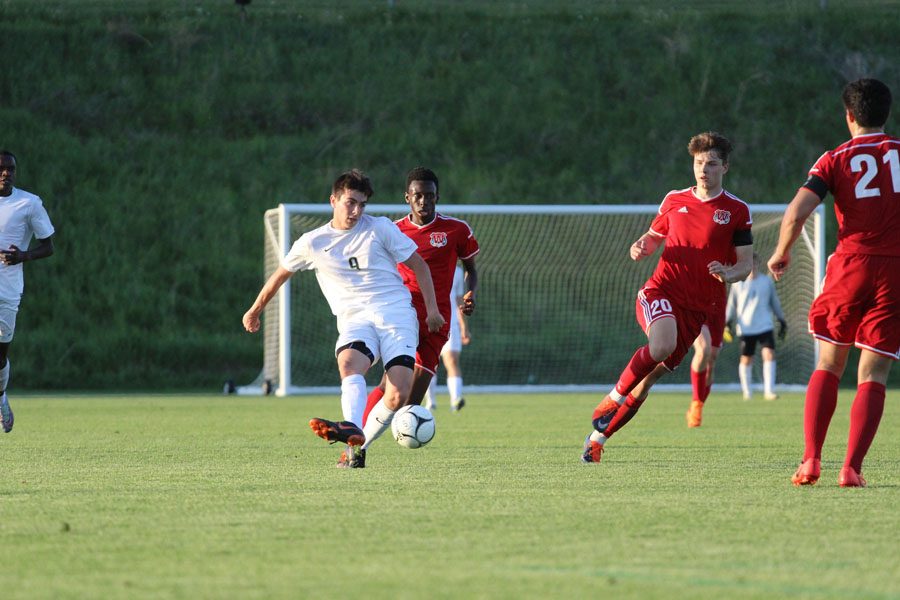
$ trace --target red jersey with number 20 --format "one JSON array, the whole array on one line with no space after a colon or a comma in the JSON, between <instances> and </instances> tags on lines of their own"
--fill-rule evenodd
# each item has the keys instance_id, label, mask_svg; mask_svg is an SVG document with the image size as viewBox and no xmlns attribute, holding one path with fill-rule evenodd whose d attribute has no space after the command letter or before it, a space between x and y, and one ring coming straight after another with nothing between
<instances>
[{"instance_id":1,"label":"red jersey with number 20","mask_svg":"<svg viewBox=\"0 0 900 600\"><path fill-rule=\"evenodd\" d=\"M735 264L734 236L737 230L751 230L752 222L749 205L725 190L713 199L702 200L695 195L694 187L670 192L664 199L650 228L650 234L665 238L665 246L656 269L644 287L659 289L682 308L699 311L724 310L726 299L726 285L709 274L708 264L713 261L729 264Z\"/></svg>"},{"instance_id":2,"label":"red jersey with number 20","mask_svg":"<svg viewBox=\"0 0 900 600\"><path fill-rule=\"evenodd\" d=\"M429 266L440 312L449 326L451 316L450 296L457 260L474 257L480 250L471 228L465 221L442 215L438 213L432 222L421 226L417 225L407 216L395 222L401 231L416 243L419 254ZM413 271L401 262L398 266L404 284L411 292L414 307L419 315L425 316L424 300L417 280Z\"/></svg>"},{"instance_id":3,"label":"red jersey with number 20","mask_svg":"<svg viewBox=\"0 0 900 600\"><path fill-rule=\"evenodd\" d=\"M836 253L850 253L889 256L900 256L900 139L881 133L856 136L835 149L824 154L819 158L809 172L810 177L817 177L825 182L834 197L835 211L839 229Z\"/></svg>"}]
</instances>

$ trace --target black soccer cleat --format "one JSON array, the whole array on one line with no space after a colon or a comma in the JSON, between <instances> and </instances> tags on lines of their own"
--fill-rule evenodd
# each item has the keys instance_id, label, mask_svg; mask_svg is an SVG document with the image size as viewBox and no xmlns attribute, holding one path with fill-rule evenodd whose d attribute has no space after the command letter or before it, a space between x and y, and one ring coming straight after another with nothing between
<instances>
[{"instance_id":1,"label":"black soccer cleat","mask_svg":"<svg viewBox=\"0 0 900 600\"><path fill-rule=\"evenodd\" d=\"M332 443L340 442L353 446L361 446L365 441L365 435L361 429L353 423L348 421L334 422L324 419L314 418L309 421L310 427L317 436Z\"/></svg>"}]
</instances>

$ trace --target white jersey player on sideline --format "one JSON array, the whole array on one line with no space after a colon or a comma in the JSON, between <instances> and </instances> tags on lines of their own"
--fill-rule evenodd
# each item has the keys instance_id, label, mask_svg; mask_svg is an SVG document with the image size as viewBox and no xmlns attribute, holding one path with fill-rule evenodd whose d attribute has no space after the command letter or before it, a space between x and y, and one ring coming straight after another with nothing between
<instances>
[{"instance_id":1,"label":"white jersey player on sideline","mask_svg":"<svg viewBox=\"0 0 900 600\"><path fill-rule=\"evenodd\" d=\"M344 421L336 422L315 418L309 422L315 434L329 441L348 444L348 460L344 465L353 468L364 468L366 448L390 426L394 412L406 403L411 392L419 326L409 290L404 286L396 264L403 263L414 272L421 288L427 309L426 323L430 331L437 331L445 324L437 304L429 268L417 252L417 246L388 219L364 214L365 206L373 192L368 177L356 169L340 175L334 182L330 199L334 215L330 222L301 236L263 287L254 303L242 319L247 332L259 331L261 313L284 282L299 270L315 270L319 285L337 319L338 337L335 350L341 381L341 404ZM361 426L366 400L365 373L379 358L383 359L386 376L386 394L373 409L364 430Z\"/></svg>"},{"instance_id":2,"label":"white jersey player on sideline","mask_svg":"<svg viewBox=\"0 0 900 600\"><path fill-rule=\"evenodd\" d=\"M10 151L0 151L0 365L0 415L4 432L9 433L13 428L14 416L6 394L10 372L8 352L15 330L17 313L24 288L24 277L23 262L47 257L53 254L52 236L55 231L41 200L38 196L14 187L17 164L16 157ZM32 237L37 238L36 247L29 249Z\"/></svg>"},{"instance_id":3,"label":"white jersey player on sideline","mask_svg":"<svg viewBox=\"0 0 900 600\"><path fill-rule=\"evenodd\" d=\"M451 312L451 320L448 340L441 350L441 356L447 372L447 385L451 403L451 410L456 413L466 404L462 392L463 382L459 359L463 344L467 345L471 339L465 316L460 308L465 291L464 270L458 265L455 270L450 296L451 304L455 309ZM435 397L435 379L433 377L426 394L426 407L433 411L437 408Z\"/></svg>"},{"instance_id":4,"label":"white jersey player on sideline","mask_svg":"<svg viewBox=\"0 0 900 600\"><path fill-rule=\"evenodd\" d=\"M767 401L777 399L774 389L776 374L774 327L772 313L776 316L780 324L778 335L780 341L786 336L787 324L772 278L760 271L760 256L754 252L752 272L746 280L732 283L726 306L726 324L736 323L736 334L740 336L741 354L739 366L739 377L744 400L752 399L752 366L757 342L762 346L764 397Z\"/></svg>"}]
</instances>

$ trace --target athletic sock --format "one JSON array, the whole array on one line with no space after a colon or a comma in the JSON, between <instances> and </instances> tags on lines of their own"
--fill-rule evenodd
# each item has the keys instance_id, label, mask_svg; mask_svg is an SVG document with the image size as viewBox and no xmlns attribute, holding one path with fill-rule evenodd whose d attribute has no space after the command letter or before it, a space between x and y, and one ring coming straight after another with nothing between
<instances>
[{"instance_id":1,"label":"athletic sock","mask_svg":"<svg viewBox=\"0 0 900 600\"><path fill-rule=\"evenodd\" d=\"M837 405L839 378L834 374L826 370L815 370L810 378L807 389L804 412L804 431L805 443L804 460L811 458L820 459L822 449L829 425Z\"/></svg>"},{"instance_id":2,"label":"athletic sock","mask_svg":"<svg viewBox=\"0 0 900 600\"><path fill-rule=\"evenodd\" d=\"M764 393L767 395L774 395L774 389L776 369L776 363L773 359L772 361L763 361L763 373Z\"/></svg>"},{"instance_id":3,"label":"athletic sock","mask_svg":"<svg viewBox=\"0 0 900 600\"><path fill-rule=\"evenodd\" d=\"M699 372L691 369L690 374L692 389L692 399L695 401L704 402L708 394L707 377L707 369Z\"/></svg>"},{"instance_id":4,"label":"athletic sock","mask_svg":"<svg viewBox=\"0 0 900 600\"><path fill-rule=\"evenodd\" d=\"M355 374L343 378L341 384L341 402L343 417L345 421L349 421L362 428L364 416L364 412L366 405L366 384L364 376L359 374Z\"/></svg>"},{"instance_id":5,"label":"athletic sock","mask_svg":"<svg viewBox=\"0 0 900 600\"><path fill-rule=\"evenodd\" d=\"M747 398L751 397L752 393L752 364L739 364L739 376L741 388L744 397Z\"/></svg>"},{"instance_id":6,"label":"athletic sock","mask_svg":"<svg viewBox=\"0 0 900 600\"><path fill-rule=\"evenodd\" d=\"M389 428L395 411L389 409L385 404L383 400L379 400L369 413L370 418L366 422L363 430L366 438L362 448L366 449Z\"/></svg>"},{"instance_id":7,"label":"athletic sock","mask_svg":"<svg viewBox=\"0 0 900 600\"><path fill-rule=\"evenodd\" d=\"M633 395L629 394L614 416L605 432L606 439L620 429L631 420L638 411L644 400L637 400Z\"/></svg>"},{"instance_id":8,"label":"athletic sock","mask_svg":"<svg viewBox=\"0 0 900 600\"><path fill-rule=\"evenodd\" d=\"M651 357L648 344L637 350L622 373L616 385L616 391L624 397L628 395L637 385L641 381L655 368L658 362Z\"/></svg>"},{"instance_id":9,"label":"athletic sock","mask_svg":"<svg viewBox=\"0 0 900 600\"><path fill-rule=\"evenodd\" d=\"M886 389L884 384L873 382L866 382L859 385L850 413L850 430L848 440L848 445L844 465L852 467L857 473L861 473L863 460L876 434L884 409Z\"/></svg>"},{"instance_id":10,"label":"athletic sock","mask_svg":"<svg viewBox=\"0 0 900 600\"><path fill-rule=\"evenodd\" d=\"M365 408L363 413L362 422L363 426L367 423L368 417L374 407L381 399L384 395L385 391L381 388L376 386L369 394L366 400Z\"/></svg>"},{"instance_id":11,"label":"athletic sock","mask_svg":"<svg viewBox=\"0 0 900 600\"><path fill-rule=\"evenodd\" d=\"M462 395L462 377L457 376L453 377L447 377L447 382L448 392L450 396L450 400L453 405L457 404Z\"/></svg>"},{"instance_id":12,"label":"athletic sock","mask_svg":"<svg viewBox=\"0 0 900 600\"><path fill-rule=\"evenodd\" d=\"M432 378L426 391L425 398L425 407L432 408L437 406L436 403L435 391L436 387L436 377L432 377Z\"/></svg>"},{"instance_id":13,"label":"athletic sock","mask_svg":"<svg viewBox=\"0 0 900 600\"><path fill-rule=\"evenodd\" d=\"M705 402L709 396L711 391L712 379L712 364L706 369L706 383L705 387L702 391L702 398L701 402Z\"/></svg>"},{"instance_id":14,"label":"athletic sock","mask_svg":"<svg viewBox=\"0 0 900 600\"><path fill-rule=\"evenodd\" d=\"M9 382L10 366L10 362L7 357L6 365L0 370L0 394L6 391Z\"/></svg>"}]
</instances>

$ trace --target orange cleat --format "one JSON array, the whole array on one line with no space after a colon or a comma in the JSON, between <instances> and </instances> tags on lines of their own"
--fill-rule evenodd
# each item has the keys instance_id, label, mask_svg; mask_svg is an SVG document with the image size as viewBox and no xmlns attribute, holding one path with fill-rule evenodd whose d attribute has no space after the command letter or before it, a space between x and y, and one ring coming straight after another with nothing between
<instances>
[{"instance_id":1,"label":"orange cleat","mask_svg":"<svg viewBox=\"0 0 900 600\"><path fill-rule=\"evenodd\" d=\"M319 437L332 443L339 442L347 444L351 446L361 446L365 441L365 435L359 427L348 421L334 422L324 419L314 418L309 421L309 425L313 432Z\"/></svg>"},{"instance_id":2,"label":"orange cleat","mask_svg":"<svg viewBox=\"0 0 900 600\"><path fill-rule=\"evenodd\" d=\"M603 444L591 440L589 435L585 440L583 452L581 459L583 463L600 463L604 448Z\"/></svg>"},{"instance_id":3,"label":"orange cleat","mask_svg":"<svg viewBox=\"0 0 900 600\"><path fill-rule=\"evenodd\" d=\"M819 480L821 469L821 459L810 458L803 461L793 476L791 480L795 486L813 485Z\"/></svg>"},{"instance_id":4,"label":"orange cleat","mask_svg":"<svg viewBox=\"0 0 900 600\"><path fill-rule=\"evenodd\" d=\"M838 481L840 487L866 487L867 483L860 473L856 472L851 466L845 466L840 470Z\"/></svg>"},{"instance_id":5,"label":"orange cleat","mask_svg":"<svg viewBox=\"0 0 900 600\"><path fill-rule=\"evenodd\" d=\"M604 433L621 405L607 396L598 405L593 412L592 421L594 429L599 433Z\"/></svg>"},{"instance_id":6,"label":"orange cleat","mask_svg":"<svg viewBox=\"0 0 900 600\"><path fill-rule=\"evenodd\" d=\"M702 422L702 418L703 402L692 400L690 407L686 414L687 426L690 428L700 427Z\"/></svg>"}]
</instances>

